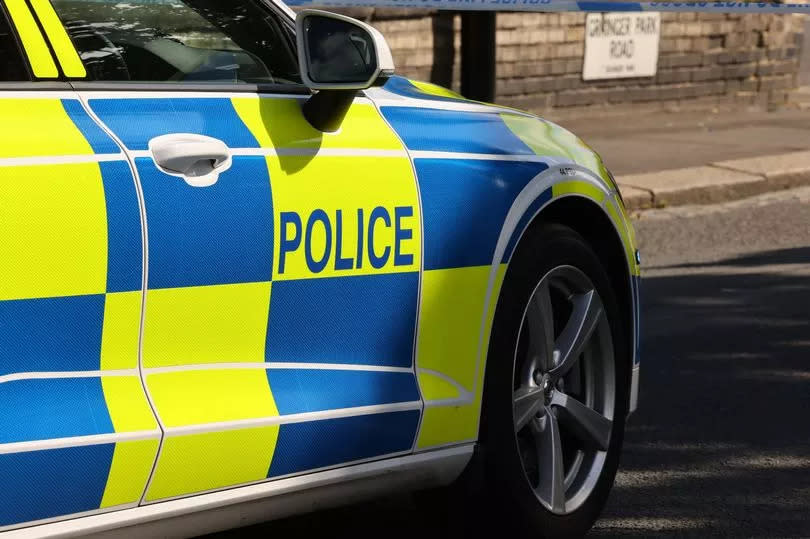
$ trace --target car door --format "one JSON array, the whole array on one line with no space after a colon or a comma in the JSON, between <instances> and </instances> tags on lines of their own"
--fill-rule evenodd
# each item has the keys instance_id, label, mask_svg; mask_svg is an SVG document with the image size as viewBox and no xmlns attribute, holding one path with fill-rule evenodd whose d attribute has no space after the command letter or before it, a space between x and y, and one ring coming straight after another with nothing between
<instances>
[{"instance_id":1,"label":"car door","mask_svg":"<svg viewBox=\"0 0 810 539\"><path fill-rule=\"evenodd\" d=\"M309 93L300 83L288 24L274 11L254 0L221 3L199 0L81 2L73 0L53 0L53 5L86 66L87 77L73 83L96 121L124 147L137 172L147 226L147 283L141 365L145 386L165 436L144 499L151 502L407 452L412 450L421 409L413 362L421 256L420 212L414 175L405 150L369 100L358 96L338 133L325 135L309 126L299 108Z\"/></svg>"},{"instance_id":2,"label":"car door","mask_svg":"<svg viewBox=\"0 0 810 539\"><path fill-rule=\"evenodd\" d=\"M141 319L143 250L139 204L130 164L117 145L92 120L66 82L60 82L64 66L54 58L38 25L41 14L22 0L0 2L0 258L0 518L0 531L33 522L138 505L156 456L161 434L144 392L138 366L138 343Z\"/></svg>"}]
</instances>

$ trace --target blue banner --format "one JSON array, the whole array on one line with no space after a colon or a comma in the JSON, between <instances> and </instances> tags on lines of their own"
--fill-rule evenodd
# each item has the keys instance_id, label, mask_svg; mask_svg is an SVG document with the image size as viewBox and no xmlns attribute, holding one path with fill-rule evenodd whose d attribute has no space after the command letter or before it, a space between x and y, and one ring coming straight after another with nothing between
<instances>
[{"instance_id":1,"label":"blue banner","mask_svg":"<svg viewBox=\"0 0 810 539\"><path fill-rule=\"evenodd\" d=\"M766 14L810 13L810 4L759 2L642 2L554 0L286 0L286 4L292 7L313 7L320 6L343 7L386 7L438 9L442 10L499 11L574 12L641 12L645 11L662 12L698 12L731 13Z\"/></svg>"}]
</instances>

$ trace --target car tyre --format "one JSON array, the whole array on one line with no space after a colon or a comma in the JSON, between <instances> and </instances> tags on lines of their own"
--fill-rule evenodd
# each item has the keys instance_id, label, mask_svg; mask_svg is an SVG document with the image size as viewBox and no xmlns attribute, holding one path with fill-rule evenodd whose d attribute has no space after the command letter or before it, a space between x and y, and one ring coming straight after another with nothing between
<instances>
[{"instance_id":1,"label":"car tyre","mask_svg":"<svg viewBox=\"0 0 810 539\"><path fill-rule=\"evenodd\" d=\"M606 503L618 467L628 403L630 353L621 312L606 269L585 239L571 228L557 224L540 223L527 230L511 260L498 301L488 352L479 443L474 460L461 480L467 493L475 492L489 522L548 538L583 536L591 528ZM544 326L540 316L550 309L553 316ZM589 327L591 332L585 343L576 341L585 337ZM581 333L574 334L578 323Z\"/></svg>"}]
</instances>

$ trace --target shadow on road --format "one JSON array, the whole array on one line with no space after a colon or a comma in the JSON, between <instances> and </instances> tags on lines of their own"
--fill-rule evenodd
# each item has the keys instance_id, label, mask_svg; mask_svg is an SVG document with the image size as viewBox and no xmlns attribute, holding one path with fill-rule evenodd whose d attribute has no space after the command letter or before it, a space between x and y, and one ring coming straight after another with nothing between
<instances>
[{"instance_id":1,"label":"shadow on road","mask_svg":"<svg viewBox=\"0 0 810 539\"><path fill-rule=\"evenodd\" d=\"M810 247L769 252L707 264L689 266L698 271L685 274L670 266L666 276L646 276L643 283L642 371L640 409L629 423L621 471L606 510L592 534L596 536L810 536L810 272L806 271L810 256ZM321 512L238 531L239 535L267 536L283 533L370 536L386 529L386 535L458 536L452 524L437 522L419 511L408 495L343 509ZM803 275L785 269L785 265L805 270Z\"/></svg>"},{"instance_id":2,"label":"shadow on road","mask_svg":"<svg viewBox=\"0 0 810 539\"><path fill-rule=\"evenodd\" d=\"M644 278L642 369L640 409L629 423L621 472L607 509L594 535L733 535L810 536L810 273L806 272L810 258L810 247L759 253L709 264L679 266L705 269L710 272ZM769 272L770 265L795 265L796 271Z\"/></svg>"}]
</instances>

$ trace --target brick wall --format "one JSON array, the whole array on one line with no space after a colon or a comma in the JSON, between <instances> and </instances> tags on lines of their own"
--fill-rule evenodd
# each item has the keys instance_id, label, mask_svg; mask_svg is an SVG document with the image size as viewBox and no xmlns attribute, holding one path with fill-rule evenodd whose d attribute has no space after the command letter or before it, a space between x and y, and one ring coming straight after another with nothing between
<instances>
[{"instance_id":1,"label":"brick wall","mask_svg":"<svg viewBox=\"0 0 810 539\"><path fill-rule=\"evenodd\" d=\"M497 68L496 99L498 103L539 112L553 111L611 110L628 106L647 109L713 106L768 108L786 104L791 90L796 87L804 19L803 15L754 15L691 13L662 13L658 71L655 77L584 82L582 78L585 32L585 13L504 13L497 16ZM342 11L371 23L385 35L392 49L398 72L413 78L432 81L459 90L460 16L451 13L385 9L354 9Z\"/></svg>"}]
</instances>

